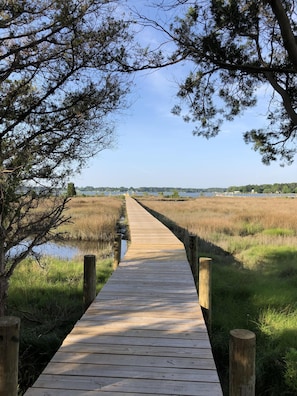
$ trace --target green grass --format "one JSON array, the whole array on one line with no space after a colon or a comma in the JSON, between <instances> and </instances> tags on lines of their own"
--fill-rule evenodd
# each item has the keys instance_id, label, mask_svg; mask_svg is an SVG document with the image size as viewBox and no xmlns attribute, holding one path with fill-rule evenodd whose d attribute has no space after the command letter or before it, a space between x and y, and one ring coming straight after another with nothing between
<instances>
[{"instance_id":1,"label":"green grass","mask_svg":"<svg viewBox=\"0 0 297 396\"><path fill-rule=\"evenodd\" d=\"M246 328L256 333L257 339L257 356L256 360L257 372L257 395L268 395L273 396L284 395L291 396L296 395L296 381L292 380L297 378L297 367L294 354L291 350L297 350L297 332L296 328L297 316L297 249L287 247L257 246L246 250L245 255L245 262L249 260L249 265L245 267L234 261L231 255L229 263L221 264L220 257L214 257L213 282L213 321L212 342L215 358L218 363L225 394L228 395L228 385L226 379L228 375L228 344L229 332L234 328Z\"/></svg>"},{"instance_id":2,"label":"green grass","mask_svg":"<svg viewBox=\"0 0 297 396\"><path fill-rule=\"evenodd\" d=\"M264 235L275 236L293 236L295 235L295 231L291 229L275 228L270 228L262 231L262 232Z\"/></svg>"},{"instance_id":3,"label":"green grass","mask_svg":"<svg viewBox=\"0 0 297 396\"><path fill-rule=\"evenodd\" d=\"M285 377L286 382L290 387L292 389L297 393L297 378L296 374L297 370L297 350L293 348L290 348L285 357L286 370Z\"/></svg>"},{"instance_id":4,"label":"green grass","mask_svg":"<svg viewBox=\"0 0 297 396\"><path fill-rule=\"evenodd\" d=\"M63 340L83 313L83 262L63 261L48 257L41 267L35 260L28 259L19 265L11 279L8 302L8 315L14 315L21 318L20 361L19 378L19 392L20 396L36 380ZM97 261L97 293L106 282L112 271L112 259Z\"/></svg>"},{"instance_id":5,"label":"green grass","mask_svg":"<svg viewBox=\"0 0 297 396\"><path fill-rule=\"evenodd\" d=\"M239 235L243 236L248 235L254 235L264 230L261 224L254 223L248 222L244 222L241 226L239 231Z\"/></svg>"}]
</instances>

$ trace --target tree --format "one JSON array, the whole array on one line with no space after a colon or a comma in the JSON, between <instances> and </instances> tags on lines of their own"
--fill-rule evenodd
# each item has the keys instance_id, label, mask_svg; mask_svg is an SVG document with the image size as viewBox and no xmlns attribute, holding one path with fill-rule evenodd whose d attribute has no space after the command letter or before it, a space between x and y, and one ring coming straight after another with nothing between
<instances>
[{"instance_id":1,"label":"tree","mask_svg":"<svg viewBox=\"0 0 297 396\"><path fill-rule=\"evenodd\" d=\"M0 117L1 121L0 132L0 316L4 312L9 280L18 264L30 254L34 254L34 247L54 238L56 228L69 219L63 214L68 199L59 196L59 187L65 187L65 180L91 157L112 144L113 130L110 115L124 105L124 99L129 87L129 79L120 73L125 70L132 40L128 33L128 23L116 18L117 13L111 0L34 0L28 1L14 0L1 2L0 17L0 94L1 100Z\"/></svg>"},{"instance_id":2,"label":"tree","mask_svg":"<svg viewBox=\"0 0 297 396\"><path fill-rule=\"evenodd\" d=\"M71 197L76 196L76 191L74 183L68 183L67 188L67 197Z\"/></svg>"},{"instance_id":3,"label":"tree","mask_svg":"<svg viewBox=\"0 0 297 396\"><path fill-rule=\"evenodd\" d=\"M153 62L150 61L151 67L158 67L179 62L191 61L191 71L180 85L178 93L181 102L173 110L174 114L182 115L187 122L191 121L196 124L193 134L208 138L216 136L219 132L224 121L231 121L245 110L256 105L258 89L270 87L271 97L267 105L267 125L262 128L246 131L244 135L245 142L252 144L255 150L259 151L265 164L279 159L284 163L291 163L296 152L297 114L297 21L296 17L297 5L295 0L207 0L201 1L174 0L159 2L159 7L163 7L165 13L179 7L184 8L175 14L184 16L175 18L169 25L145 18L147 26L149 24L165 34L176 47L168 57L164 52L162 58L158 50ZM188 110L184 112L184 104Z\"/></svg>"},{"instance_id":4,"label":"tree","mask_svg":"<svg viewBox=\"0 0 297 396\"><path fill-rule=\"evenodd\" d=\"M179 198L179 194L178 190L175 189L172 194L172 198L177 199Z\"/></svg>"}]
</instances>

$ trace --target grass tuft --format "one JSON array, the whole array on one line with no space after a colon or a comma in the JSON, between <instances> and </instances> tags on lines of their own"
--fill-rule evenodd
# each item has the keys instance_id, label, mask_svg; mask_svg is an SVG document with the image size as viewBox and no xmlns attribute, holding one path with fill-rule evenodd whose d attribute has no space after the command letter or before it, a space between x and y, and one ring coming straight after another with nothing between
<instances>
[{"instance_id":1,"label":"grass tuft","mask_svg":"<svg viewBox=\"0 0 297 396\"><path fill-rule=\"evenodd\" d=\"M266 229L262 231L263 235L276 236L293 236L295 235L295 231L291 229L276 228L272 228L270 229Z\"/></svg>"},{"instance_id":2,"label":"grass tuft","mask_svg":"<svg viewBox=\"0 0 297 396\"><path fill-rule=\"evenodd\" d=\"M286 366L285 379L286 383L289 387L291 389L297 393L297 349L293 348L290 348L288 352L286 353L285 360Z\"/></svg>"}]
</instances>

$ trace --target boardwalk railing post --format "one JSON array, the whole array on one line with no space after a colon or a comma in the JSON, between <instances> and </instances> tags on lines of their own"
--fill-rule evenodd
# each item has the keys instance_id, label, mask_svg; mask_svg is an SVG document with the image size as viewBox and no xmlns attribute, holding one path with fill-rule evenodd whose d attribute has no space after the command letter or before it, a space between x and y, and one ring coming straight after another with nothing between
<instances>
[{"instance_id":1,"label":"boardwalk railing post","mask_svg":"<svg viewBox=\"0 0 297 396\"><path fill-rule=\"evenodd\" d=\"M210 333L211 327L211 294L212 294L211 290L212 258L200 257L199 262L199 302L203 312L206 324Z\"/></svg>"},{"instance_id":2,"label":"boardwalk railing post","mask_svg":"<svg viewBox=\"0 0 297 396\"><path fill-rule=\"evenodd\" d=\"M189 240L190 260L190 264L194 280L196 288L198 288L198 283L197 285L198 279L198 241L197 236L193 234L189 234Z\"/></svg>"},{"instance_id":3,"label":"boardwalk railing post","mask_svg":"<svg viewBox=\"0 0 297 396\"><path fill-rule=\"evenodd\" d=\"M254 333L248 330L242 329L235 329L230 331L229 358L229 396L236 396L240 395L245 396L255 396L255 361L256 337Z\"/></svg>"},{"instance_id":4,"label":"boardwalk railing post","mask_svg":"<svg viewBox=\"0 0 297 396\"><path fill-rule=\"evenodd\" d=\"M117 233L115 237L114 244L114 258L113 267L114 271L118 266L121 258L121 234L119 233Z\"/></svg>"},{"instance_id":5,"label":"boardwalk railing post","mask_svg":"<svg viewBox=\"0 0 297 396\"><path fill-rule=\"evenodd\" d=\"M19 345L19 341L20 319L17 317L13 317L5 316L0 318L0 396L17 396L18 392L18 365Z\"/></svg>"},{"instance_id":6,"label":"boardwalk railing post","mask_svg":"<svg viewBox=\"0 0 297 396\"><path fill-rule=\"evenodd\" d=\"M96 259L95 255L85 255L84 258L84 274L83 291L83 295L84 309L86 310L96 297Z\"/></svg>"}]
</instances>

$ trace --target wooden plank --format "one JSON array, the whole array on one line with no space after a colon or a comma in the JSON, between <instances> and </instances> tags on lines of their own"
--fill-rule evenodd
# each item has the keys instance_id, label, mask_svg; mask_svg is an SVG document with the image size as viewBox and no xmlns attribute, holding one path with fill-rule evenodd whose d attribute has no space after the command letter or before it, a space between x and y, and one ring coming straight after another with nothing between
<instances>
[{"instance_id":1,"label":"wooden plank","mask_svg":"<svg viewBox=\"0 0 297 396\"><path fill-rule=\"evenodd\" d=\"M190 321L179 320L175 325L172 320L170 321L166 321L166 324L151 324L144 326L135 321L115 322L102 319L100 320L91 320L92 318L88 316L87 318L82 318L76 325L71 334L86 332L86 328L91 328L96 327L96 335L106 335L119 334L124 335L128 333L133 337L138 336L144 336L168 338L183 338L204 339L208 340L208 334L204 331L202 320L200 322L196 321L192 329Z\"/></svg>"},{"instance_id":2,"label":"wooden plank","mask_svg":"<svg viewBox=\"0 0 297 396\"><path fill-rule=\"evenodd\" d=\"M100 314L100 312L89 314L84 316L84 318L91 321L98 322L98 326L106 324L113 325L122 325L127 326L132 329L145 329L160 330L175 329L177 333L184 330L195 331L205 331L205 324L202 317L190 320L182 318L161 318L153 316L147 317L143 316L140 322L139 316L130 314L125 316L123 315L118 315L108 316Z\"/></svg>"},{"instance_id":3,"label":"wooden plank","mask_svg":"<svg viewBox=\"0 0 297 396\"><path fill-rule=\"evenodd\" d=\"M189 367L193 369L200 369L207 370L216 369L212 358L208 358L202 357L198 359L194 357L175 357L148 355L136 355L131 353L129 354L115 354L111 348L111 354L79 353L62 352L58 351L52 359L52 363L62 363L67 371L67 364L80 362L80 365L90 364L94 364L98 365L102 364L111 365L115 365L121 363L122 366L146 367L172 368L173 367L185 369ZM49 366L53 368L57 365L53 364ZM55 370L56 375L61 372ZM45 372L49 372L50 369L46 369Z\"/></svg>"},{"instance_id":4,"label":"wooden plank","mask_svg":"<svg viewBox=\"0 0 297 396\"><path fill-rule=\"evenodd\" d=\"M39 378L37 385L41 388L47 388L68 389L72 391L74 389L84 391L97 391L98 395L113 391L120 393L127 392L141 394L151 393L155 395L164 395L164 388L167 394L174 395L193 396L191 395L202 396L210 395L213 396L221 396L220 390L220 386L218 383L199 381L186 381L178 380L133 378L134 377L122 378L106 377L104 378L91 376L91 378L77 375L73 376L60 376L59 383L55 382L56 378L55 376L46 376L44 375Z\"/></svg>"},{"instance_id":5,"label":"wooden plank","mask_svg":"<svg viewBox=\"0 0 297 396\"><path fill-rule=\"evenodd\" d=\"M96 396L100 395L131 396L173 395L196 396L222 396L222 392L213 358L209 340L191 272L182 243L162 224L155 219L132 199L127 198L127 210L132 241L124 258L105 286L65 340L60 348L32 388L27 391L26 396Z\"/></svg>"},{"instance_id":6,"label":"wooden plank","mask_svg":"<svg viewBox=\"0 0 297 396\"><path fill-rule=\"evenodd\" d=\"M100 378L101 382L105 378L128 378L139 379L164 380L181 381L218 383L217 379L214 375L212 370L189 370L174 368L147 367L144 369L143 367L131 366L126 367L118 365L113 365L112 367L109 365L87 364L81 365L74 363L57 363L51 366L50 370L46 369L40 378L42 380L55 377L57 374L57 381L65 380L69 377L89 377ZM40 387L45 385L39 381L35 384Z\"/></svg>"},{"instance_id":7,"label":"wooden plank","mask_svg":"<svg viewBox=\"0 0 297 396\"><path fill-rule=\"evenodd\" d=\"M112 353L120 355L125 354L139 355L148 356L162 356L166 357L175 356L183 356L199 358L201 357L206 358L213 358L209 347L189 348L184 347L168 346L148 346L136 345L131 343L132 345L115 344L101 343L98 342L94 343L79 343L70 343L66 345L62 345L59 350L59 352L68 352L73 353L77 352L84 353L96 353L107 354Z\"/></svg>"},{"instance_id":8,"label":"wooden plank","mask_svg":"<svg viewBox=\"0 0 297 396\"><path fill-rule=\"evenodd\" d=\"M69 390L57 389L50 389L45 391L43 388L39 388L33 387L35 388L31 388L27 391L26 396L70 396L70 394ZM96 391L88 391L87 396L98 396L102 395L109 396L119 396L119 392L104 392L98 393L97 389ZM154 394L148 393L141 393L143 394L129 392L129 393L125 392L121 392L120 396L154 396ZM71 396L81 396L83 395L81 390L71 390ZM169 395L164 393L163 392L163 396L171 396Z\"/></svg>"},{"instance_id":9,"label":"wooden plank","mask_svg":"<svg viewBox=\"0 0 297 396\"><path fill-rule=\"evenodd\" d=\"M203 340L172 338L168 338L162 339L155 337L133 337L133 345L151 346L155 346L170 347L175 346L187 348L210 348L209 340ZM116 336L110 336L100 335L99 338L95 332L95 334L89 333L83 333L75 334L74 335L72 331L68 336L66 341L64 341L63 345L65 342L72 343L77 343L81 342L86 343L111 343L125 345L132 345L131 337L126 337L119 334Z\"/></svg>"},{"instance_id":10,"label":"wooden plank","mask_svg":"<svg viewBox=\"0 0 297 396\"><path fill-rule=\"evenodd\" d=\"M99 293L97 297L89 308L88 312L95 309L99 308L100 304L105 304L107 300L108 304L118 304L120 305L122 301L128 304L134 304L136 305L140 303L147 305L148 301L145 297L138 296L134 296L129 293L124 296L115 295L112 293L105 291L105 293ZM172 304L176 306L185 305L193 309L197 309L198 298L191 300L190 302L188 298L181 299L181 296L171 295L167 296L163 296L162 298L156 296L152 296L149 302L151 306L156 304L164 306L166 304Z\"/></svg>"},{"instance_id":11,"label":"wooden plank","mask_svg":"<svg viewBox=\"0 0 297 396\"><path fill-rule=\"evenodd\" d=\"M165 317L179 317L191 319L195 319L197 316L197 312L193 311L193 309L189 309L185 306L183 312L183 306L180 307L176 306L169 307L169 305L162 307L157 306L153 306L139 305L139 306L124 304L126 305L115 305L101 304L97 306L97 311L105 315L139 315L144 316L143 313L145 309L145 317L154 316L162 314L164 318ZM89 312L95 312L91 311Z\"/></svg>"},{"instance_id":12,"label":"wooden plank","mask_svg":"<svg viewBox=\"0 0 297 396\"><path fill-rule=\"evenodd\" d=\"M220 385L216 383L180 381L160 380L151 380L128 378L106 378L102 379L93 377L91 381L85 379L87 378L78 376L62 378L59 384L54 382L52 378L47 379L44 375L39 380L39 386L44 393L39 394L45 396L60 395L58 396L88 395L93 394L89 392L94 392L93 395L110 395L110 391L115 395L124 395L128 393L136 395L177 395L190 396L194 395L199 396L222 396ZM49 387L58 389L57 394L44 392L44 389ZM61 389L68 390L68 394L65 390L63 394ZM33 396L29 392L26 396ZM60 384L64 388L59 388Z\"/></svg>"}]
</instances>

